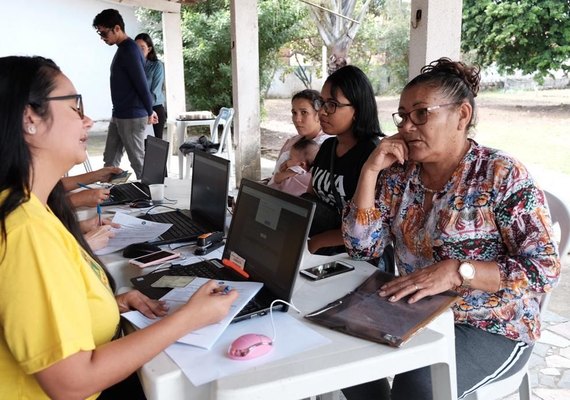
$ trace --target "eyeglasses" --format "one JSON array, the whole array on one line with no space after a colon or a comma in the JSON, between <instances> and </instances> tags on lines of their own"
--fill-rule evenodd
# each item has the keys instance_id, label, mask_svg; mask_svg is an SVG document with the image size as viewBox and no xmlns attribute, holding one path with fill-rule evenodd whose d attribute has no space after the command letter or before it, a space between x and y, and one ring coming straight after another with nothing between
<instances>
[{"instance_id":1,"label":"eyeglasses","mask_svg":"<svg viewBox=\"0 0 570 400\"><path fill-rule=\"evenodd\" d=\"M343 107L352 106L352 104L348 103L340 103L335 101L330 100L326 101L322 104L322 109L328 114L333 114L337 111L337 107Z\"/></svg>"},{"instance_id":2,"label":"eyeglasses","mask_svg":"<svg viewBox=\"0 0 570 400\"><path fill-rule=\"evenodd\" d=\"M98 35L102 38L106 38L112 30L113 29L108 29L104 31L100 30L98 30L96 31Z\"/></svg>"},{"instance_id":3,"label":"eyeglasses","mask_svg":"<svg viewBox=\"0 0 570 400\"><path fill-rule=\"evenodd\" d=\"M79 115L81 119L84 119L84 108L81 94L75 94L71 95L59 96L45 98L44 101L57 101L62 100L75 99L76 101L76 105L75 107L71 106L69 107L71 108Z\"/></svg>"},{"instance_id":4,"label":"eyeglasses","mask_svg":"<svg viewBox=\"0 0 570 400\"><path fill-rule=\"evenodd\" d=\"M428 119L428 114L432 111L440 108L447 107L453 105L461 104L461 102L452 102L454 103L449 103L416 109L411 111L409 113L401 112L401 111L392 114L393 120L395 124L398 128L402 128L407 120L409 119L413 124L417 126L426 124Z\"/></svg>"}]
</instances>

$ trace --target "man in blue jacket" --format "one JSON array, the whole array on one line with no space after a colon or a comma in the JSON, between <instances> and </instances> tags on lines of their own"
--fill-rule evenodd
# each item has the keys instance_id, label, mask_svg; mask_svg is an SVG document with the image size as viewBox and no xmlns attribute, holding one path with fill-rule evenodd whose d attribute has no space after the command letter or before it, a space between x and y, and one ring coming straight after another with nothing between
<instances>
[{"instance_id":1,"label":"man in blue jacket","mask_svg":"<svg viewBox=\"0 0 570 400\"><path fill-rule=\"evenodd\" d=\"M126 35L123 18L116 9L105 9L93 19L93 26L103 41L110 46L117 44L117 50L111 64L110 84L113 107L112 117L109 126L103 158L104 166L119 166L124 150L126 150L131 166L139 180L141 176L145 150L144 143L146 135L145 129L148 124L158 123L158 118L152 107L152 99L144 71L145 60L136 42Z\"/></svg>"}]
</instances>

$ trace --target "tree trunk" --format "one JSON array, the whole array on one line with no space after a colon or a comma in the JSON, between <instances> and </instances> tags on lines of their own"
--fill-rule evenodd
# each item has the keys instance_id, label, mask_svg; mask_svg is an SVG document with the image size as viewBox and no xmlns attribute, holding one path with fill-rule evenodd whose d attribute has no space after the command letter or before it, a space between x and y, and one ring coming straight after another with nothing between
<instances>
[{"instance_id":1,"label":"tree trunk","mask_svg":"<svg viewBox=\"0 0 570 400\"><path fill-rule=\"evenodd\" d=\"M357 0L330 0L324 7L329 10L311 6L310 11L312 16L316 23L320 35L328 49L330 55L327 66L329 75L343 66L348 64L348 51L368 10L369 6L371 0L365 0L357 15L353 17Z\"/></svg>"}]
</instances>

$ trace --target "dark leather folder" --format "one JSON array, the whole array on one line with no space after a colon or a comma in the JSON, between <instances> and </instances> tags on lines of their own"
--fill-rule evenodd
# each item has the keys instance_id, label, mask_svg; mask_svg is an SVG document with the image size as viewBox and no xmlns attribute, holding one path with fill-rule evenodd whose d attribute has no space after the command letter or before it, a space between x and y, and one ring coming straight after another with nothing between
<instances>
[{"instance_id":1,"label":"dark leather folder","mask_svg":"<svg viewBox=\"0 0 570 400\"><path fill-rule=\"evenodd\" d=\"M368 279L352 292L341 298L305 316L309 320L320 325L345 333L349 335L395 347L399 347L458 300L457 293L450 291L424 298L413 304L407 304L407 297L393 303L382 297L378 296L378 290L384 283L390 281L394 276L377 270Z\"/></svg>"}]
</instances>

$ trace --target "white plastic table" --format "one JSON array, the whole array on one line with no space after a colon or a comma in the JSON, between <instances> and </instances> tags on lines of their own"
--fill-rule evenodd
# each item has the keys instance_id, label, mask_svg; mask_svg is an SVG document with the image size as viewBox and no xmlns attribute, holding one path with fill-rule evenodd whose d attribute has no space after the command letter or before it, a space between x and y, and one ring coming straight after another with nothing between
<instances>
[{"instance_id":1,"label":"white plastic table","mask_svg":"<svg viewBox=\"0 0 570 400\"><path fill-rule=\"evenodd\" d=\"M284 399L302 399L426 366L431 366L434 398L440 400L456 400L456 376L453 315L450 309L429 324L427 328L417 334L400 348L394 348L349 336L310 323L292 310L291 314L331 340L330 344L230 376L196 387L186 377L175 363L163 352L144 365L138 372L148 400L217 399L223 400ZM293 303L303 311L313 311L349 292L365 280L376 269L366 262L350 260L346 254L333 257L314 256L305 251L302 262L303 267L315 266L332 259L342 259L355 267L355 271L318 281L310 281L298 276L293 297ZM128 264L118 253L101 257L120 287L130 284L129 279L146 272ZM189 182L169 179L166 188L167 196L178 196L181 202L178 207L186 207L184 200L189 201ZM238 322L245 325L249 321Z\"/></svg>"}]
</instances>

